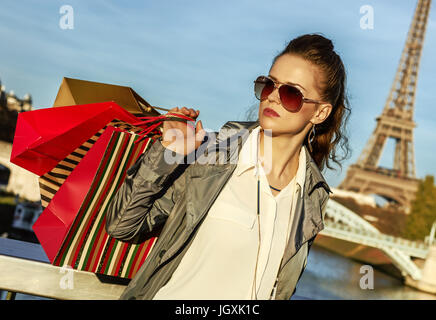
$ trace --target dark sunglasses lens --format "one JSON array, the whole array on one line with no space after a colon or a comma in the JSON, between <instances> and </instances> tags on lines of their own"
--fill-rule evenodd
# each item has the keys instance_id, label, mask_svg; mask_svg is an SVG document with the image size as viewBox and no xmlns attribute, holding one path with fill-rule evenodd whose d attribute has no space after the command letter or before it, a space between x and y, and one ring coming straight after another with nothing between
<instances>
[{"instance_id":1,"label":"dark sunglasses lens","mask_svg":"<svg viewBox=\"0 0 436 320\"><path fill-rule=\"evenodd\" d=\"M255 85L255 94L257 99L262 100L266 99L268 96L274 89L274 83L270 80L266 78L262 77L260 77L256 80Z\"/></svg>"},{"instance_id":2,"label":"dark sunglasses lens","mask_svg":"<svg viewBox=\"0 0 436 320\"><path fill-rule=\"evenodd\" d=\"M296 88L292 86L286 85L282 85L279 89L280 98L283 106L285 109L291 112L296 112L300 109L302 101L302 95L300 91Z\"/></svg>"}]
</instances>

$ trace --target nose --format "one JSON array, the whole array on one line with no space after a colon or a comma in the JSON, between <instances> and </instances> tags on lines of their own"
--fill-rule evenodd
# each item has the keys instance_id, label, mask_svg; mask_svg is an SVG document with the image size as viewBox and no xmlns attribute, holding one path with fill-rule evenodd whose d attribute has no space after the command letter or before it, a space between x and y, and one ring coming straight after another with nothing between
<instances>
[{"instance_id":1,"label":"nose","mask_svg":"<svg viewBox=\"0 0 436 320\"><path fill-rule=\"evenodd\" d=\"M268 96L268 101L273 102L274 102L280 105L281 103L279 93L278 87L276 85L273 90Z\"/></svg>"}]
</instances>

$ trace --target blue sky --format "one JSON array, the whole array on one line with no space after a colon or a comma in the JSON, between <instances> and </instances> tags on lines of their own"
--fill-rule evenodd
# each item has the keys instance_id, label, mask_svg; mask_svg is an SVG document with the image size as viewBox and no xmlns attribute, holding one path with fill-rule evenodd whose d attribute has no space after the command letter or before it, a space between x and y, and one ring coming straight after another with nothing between
<instances>
[{"instance_id":1,"label":"blue sky","mask_svg":"<svg viewBox=\"0 0 436 320\"><path fill-rule=\"evenodd\" d=\"M63 76L130 86L153 105L168 107L186 106L201 110L200 118L206 128L217 130L228 120L244 120L245 111L256 102L251 83L258 75L267 73L273 57L293 38L305 33L319 32L332 40L347 69L349 94L352 111L349 126L349 133L353 155L345 163L342 171L326 171L325 176L329 184L334 187L344 178L348 165L356 161L375 126L375 119L382 111L395 74L417 1L358 1L340 0L250 1L246 0L202 1L58 1L2 0L0 15L0 78L7 90L14 90L18 97L31 92L35 108L51 107ZM434 160L436 115L433 109L435 94L433 77L436 73L436 13L433 5L430 14L421 62L415 107L415 158L418 177L436 173L436 164ZM67 4L74 8L74 30L64 30L59 27L60 7ZM360 29L360 8L365 4L374 8L374 29ZM390 167L392 156L385 152L381 164Z\"/></svg>"}]
</instances>

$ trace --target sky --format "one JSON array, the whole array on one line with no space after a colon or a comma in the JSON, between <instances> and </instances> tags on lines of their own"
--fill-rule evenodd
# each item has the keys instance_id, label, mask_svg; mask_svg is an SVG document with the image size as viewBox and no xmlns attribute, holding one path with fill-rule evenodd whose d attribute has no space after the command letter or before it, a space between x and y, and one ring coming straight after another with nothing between
<instances>
[{"instance_id":1,"label":"sky","mask_svg":"<svg viewBox=\"0 0 436 320\"><path fill-rule=\"evenodd\" d=\"M286 1L233 0L213 1L206 0L112 1L70 1L2 0L0 15L0 78L7 91L13 90L20 98L26 93L32 94L34 109L51 107L63 77L68 77L127 86L132 88L151 104L168 108L185 106L200 110L200 118L205 128L217 131L226 122L232 120L245 120L246 111L258 102L253 93L253 81L259 74L267 74L273 58L295 37L308 33L320 33L333 41L335 50L341 57L347 71L347 90L352 112L348 126L348 133L352 154L343 164L343 169L323 171L329 185L335 187L344 179L348 166L356 161L375 127L375 118L381 114L393 82L417 1L302 0ZM435 89L433 77L436 71L436 13L433 5L430 13L422 56L416 94L414 144L417 178L436 174L435 148L436 142L436 114L433 110ZM64 4L73 7L74 21L73 29L62 29L59 23L63 15L59 10ZM372 29L361 28L361 6L371 6L374 14L374 24ZM393 146L388 144L379 165L392 167Z\"/></svg>"}]
</instances>

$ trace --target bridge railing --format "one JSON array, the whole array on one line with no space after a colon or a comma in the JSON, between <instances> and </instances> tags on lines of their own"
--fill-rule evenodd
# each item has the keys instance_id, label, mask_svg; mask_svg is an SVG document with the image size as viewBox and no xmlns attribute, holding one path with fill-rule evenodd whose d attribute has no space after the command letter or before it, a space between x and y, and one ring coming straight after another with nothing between
<instances>
[{"instance_id":1,"label":"bridge railing","mask_svg":"<svg viewBox=\"0 0 436 320\"><path fill-rule=\"evenodd\" d=\"M21 293L36 296L55 299L70 300L82 299L85 300L105 300L118 299L128 283L128 280L96 275L96 274L88 272L74 270L70 268L53 266L48 261L40 245L10 239L0 238L0 289L9 292L8 297L14 297L14 293Z\"/></svg>"},{"instance_id":2,"label":"bridge railing","mask_svg":"<svg viewBox=\"0 0 436 320\"><path fill-rule=\"evenodd\" d=\"M333 221L325 220L325 224L328 229L323 233L329 232L339 236L339 233L346 235L350 238L355 238L356 241L361 241L367 243L372 246L377 245L383 246L400 250L414 257L418 257L423 259L428 255L429 246L422 242L418 242L396 237L380 233L375 234L367 230L357 229L341 223L336 223Z\"/></svg>"},{"instance_id":3,"label":"bridge railing","mask_svg":"<svg viewBox=\"0 0 436 320\"><path fill-rule=\"evenodd\" d=\"M336 222L342 222L356 229L360 229L369 231L375 233L380 233L380 231L368 222L346 207L342 205L333 199L329 199L327 203L326 213L326 217L331 218Z\"/></svg>"},{"instance_id":4,"label":"bridge railing","mask_svg":"<svg viewBox=\"0 0 436 320\"><path fill-rule=\"evenodd\" d=\"M320 232L324 235L330 236L344 240L380 249L388 255L393 263L401 272L403 276L410 275L415 280L421 279L422 275L421 271L410 258L410 256L419 257L424 259L427 255L428 251L418 249L405 246L400 246L393 241L392 240L393 236L388 236L381 234L373 234L361 229L354 229L342 224L326 221L326 228Z\"/></svg>"}]
</instances>

